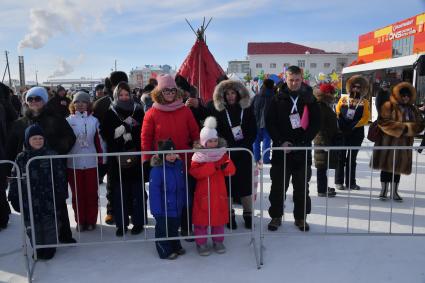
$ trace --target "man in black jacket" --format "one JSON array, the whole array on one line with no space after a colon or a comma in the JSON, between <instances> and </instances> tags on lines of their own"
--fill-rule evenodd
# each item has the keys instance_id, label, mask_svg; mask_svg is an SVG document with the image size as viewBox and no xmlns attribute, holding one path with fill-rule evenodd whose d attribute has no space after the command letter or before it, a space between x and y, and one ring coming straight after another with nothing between
<instances>
[{"instance_id":1,"label":"man in black jacket","mask_svg":"<svg viewBox=\"0 0 425 283\"><path fill-rule=\"evenodd\" d=\"M60 155L67 154L72 148L75 142L76 138L71 127L61 114L46 106L48 95L46 90L42 87L33 87L27 92L26 101L28 108L23 117L14 122L9 132L6 146L6 150L9 160L14 161L17 155L22 151L24 146L25 132L26 128L35 123L39 124L44 131L46 138L49 142L49 146ZM76 241L72 238L72 234L70 227L66 202L56 204L61 211L59 221L59 241L63 243L75 243Z\"/></svg>"},{"instance_id":2,"label":"man in black jacket","mask_svg":"<svg viewBox=\"0 0 425 283\"><path fill-rule=\"evenodd\" d=\"M291 177L294 191L293 196L295 225L302 231L309 231L309 226L306 220L306 215L310 213L311 209L311 200L309 196L308 183L311 177L311 167L312 161L311 150L307 150L290 151L289 147L293 146L304 147L310 147L312 141L320 129L320 111L316 100L312 92L312 88L307 85L302 83L302 70L296 66L290 66L286 73L286 83L280 85L277 90L277 94L272 101L266 119L266 127L272 139L274 147L283 147L286 151L278 150L274 150L272 154L272 166L270 172L272 182L270 195L269 198L271 205L269 209L269 213L272 219L267 227L271 231L276 231L281 224L283 212L283 206L284 196L289 186L289 181Z\"/></svg>"}]
</instances>

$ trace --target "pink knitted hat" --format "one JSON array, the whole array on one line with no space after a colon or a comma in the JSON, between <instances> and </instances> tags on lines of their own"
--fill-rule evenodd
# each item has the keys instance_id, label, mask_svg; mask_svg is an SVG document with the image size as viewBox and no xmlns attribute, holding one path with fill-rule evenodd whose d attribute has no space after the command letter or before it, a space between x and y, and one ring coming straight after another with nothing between
<instances>
[{"instance_id":1,"label":"pink knitted hat","mask_svg":"<svg viewBox=\"0 0 425 283\"><path fill-rule=\"evenodd\" d=\"M158 85L158 89L162 90L166 88L177 88L174 78L171 75L167 74L162 74L157 77Z\"/></svg>"}]
</instances>

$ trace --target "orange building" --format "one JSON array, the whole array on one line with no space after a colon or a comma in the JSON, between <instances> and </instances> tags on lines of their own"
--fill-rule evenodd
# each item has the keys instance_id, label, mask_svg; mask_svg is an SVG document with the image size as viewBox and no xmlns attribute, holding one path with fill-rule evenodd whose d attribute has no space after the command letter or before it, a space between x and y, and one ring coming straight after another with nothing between
<instances>
[{"instance_id":1,"label":"orange building","mask_svg":"<svg viewBox=\"0 0 425 283\"><path fill-rule=\"evenodd\" d=\"M406 19L385 27L359 36L358 57L358 63L364 63L410 55L418 53L425 52L425 13L422 13L413 17Z\"/></svg>"}]
</instances>

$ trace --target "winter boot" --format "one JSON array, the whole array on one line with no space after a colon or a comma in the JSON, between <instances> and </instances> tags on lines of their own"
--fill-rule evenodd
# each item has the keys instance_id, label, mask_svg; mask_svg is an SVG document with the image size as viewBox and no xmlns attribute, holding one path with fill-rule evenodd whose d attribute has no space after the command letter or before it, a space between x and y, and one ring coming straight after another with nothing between
<instances>
[{"instance_id":1,"label":"winter boot","mask_svg":"<svg viewBox=\"0 0 425 283\"><path fill-rule=\"evenodd\" d=\"M387 196L389 183L387 182L381 182L381 191L379 197L382 200L386 200L388 199Z\"/></svg>"},{"instance_id":2,"label":"winter boot","mask_svg":"<svg viewBox=\"0 0 425 283\"><path fill-rule=\"evenodd\" d=\"M243 212L243 217L245 224L245 228L248 229L252 229L252 212Z\"/></svg>"},{"instance_id":3,"label":"winter boot","mask_svg":"<svg viewBox=\"0 0 425 283\"><path fill-rule=\"evenodd\" d=\"M392 192L392 197L394 201L402 202L403 200L398 193L398 191L399 183L394 183L393 194Z\"/></svg>"},{"instance_id":4,"label":"winter boot","mask_svg":"<svg viewBox=\"0 0 425 283\"><path fill-rule=\"evenodd\" d=\"M233 230L237 229L237 225L235 215L235 211L233 208L231 211L231 220L230 222L226 224L227 228Z\"/></svg>"}]
</instances>

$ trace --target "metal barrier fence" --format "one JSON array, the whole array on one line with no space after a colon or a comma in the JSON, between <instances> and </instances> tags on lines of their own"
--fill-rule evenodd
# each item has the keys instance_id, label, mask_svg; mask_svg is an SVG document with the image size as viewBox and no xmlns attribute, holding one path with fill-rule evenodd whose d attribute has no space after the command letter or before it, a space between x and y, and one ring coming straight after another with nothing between
<instances>
[{"instance_id":1,"label":"metal barrier fence","mask_svg":"<svg viewBox=\"0 0 425 283\"><path fill-rule=\"evenodd\" d=\"M22 212L21 216L21 220L22 230L21 228L22 236L22 250L24 257L24 262L27 272L27 276L29 279L32 275L30 266L30 262L28 258L28 248L26 238L26 229L24 221L24 215ZM21 184L19 181L22 177L20 169L18 165L14 162L7 160L0 160L0 165L8 165L12 167L12 171L14 172L14 177L9 177L9 179L14 178L18 179L18 184L19 204L20 208L22 209L23 205L22 191Z\"/></svg>"},{"instance_id":2,"label":"metal barrier fence","mask_svg":"<svg viewBox=\"0 0 425 283\"><path fill-rule=\"evenodd\" d=\"M208 227L207 235L169 236L169 228L168 212L165 208L165 237L156 237L152 230L152 221L148 221L146 211L148 210L145 184L150 181L145 179L143 161L139 166L139 175L137 187L142 190L142 201L141 206L143 218L143 237L126 237L126 212L128 208L125 197L125 184L127 180L123 176L128 169L122 166L122 162L133 157L137 157L142 161L144 156L156 155L163 159L162 168L165 173L165 155L170 153L179 154L183 159L186 196L185 204L187 228L190 232L189 222L190 213L190 196L188 163L184 159L190 161L191 155L196 152L202 152L206 153L217 151L213 149L206 149L204 150L182 150L115 153L93 154L58 155L52 156L37 156L30 159L26 165L25 172L30 172L35 168L48 166L50 170L51 195L53 201L55 241L48 243L39 243L36 233L39 224L34 217L31 174L26 174L26 179L29 215L25 216L22 201L20 204L23 224L25 217L29 218L30 225L25 227L25 231L31 231L30 240L32 245L34 261L30 265L31 255L25 252L27 264L29 282L31 282L38 256L39 249L56 248L71 246L83 246L129 242L151 242L169 240L186 240L202 238L237 236L237 237L248 236L253 246L257 267L260 267L259 257L254 228L254 216L252 228L235 230L231 228L221 234L213 234L211 227L211 204L210 177L207 177L208 187ZM98 158L102 157L115 158L118 164L119 186L122 228L124 232L121 239L111 237L111 233L107 232L108 228L104 226L102 214L103 208L98 197L98 227L100 227L100 239L93 239L93 236L83 238L79 221L80 208L82 204L78 202L78 186L75 162L80 158L91 158L96 157L96 172L99 177L99 165ZM56 186L59 181L54 168L55 164L64 164L66 160L71 161L73 173L72 177L75 188L73 197L75 201L75 218L78 236L78 243L61 243L60 238L61 225L58 213L61 205ZM244 152L249 155L251 162L252 189L254 190L254 175L255 165L252 152L243 148L230 148L225 149L230 159L238 152ZM231 207L233 207L231 198L228 198L230 228L232 225ZM232 178L228 176L228 194L232 196ZM162 174L164 188L167 186L166 173ZM164 208L168 206L166 189L164 195ZM254 211L254 198L251 197L251 206ZM97 179L97 189L101 188ZM24 231L24 243L27 243ZM22 195L20 187L18 194ZM133 211L133 216L137 213Z\"/></svg>"},{"instance_id":3,"label":"metal barrier fence","mask_svg":"<svg viewBox=\"0 0 425 283\"><path fill-rule=\"evenodd\" d=\"M270 206L265 197L269 190L270 182L268 172L269 166L264 165L260 174L260 191L256 201L252 197L253 219L252 230L226 230L224 234L218 234L213 236L246 236L251 239L258 269L263 263L263 243L265 238L270 236L313 235L392 235L425 236L425 189L418 182L418 176L425 174L425 155L421 155L416 151L424 147L291 147L289 148L270 148L272 155L275 159L271 167L280 168L275 165L280 151L282 160L283 189L290 186L287 166L295 165L293 156L300 153L298 160L302 166L299 170L304 172L304 177L301 183L304 197L302 201L305 215L308 201L307 190L309 190L312 203L311 212L307 219L310 226L309 234L297 231L292 224L291 216L283 212L291 209L292 204L282 199L282 211L283 222L277 231L267 232L267 221L270 220L263 211ZM78 244L60 244L55 210L56 244L37 244L32 206L32 200L28 203L30 207L30 226L23 229L23 244L29 281L31 283L37 257L37 249L41 248L73 246L83 246L133 242L151 242L167 240L178 240L202 238L206 236L183 236L155 238L152 227L152 221L144 220L143 236L127 237L124 232L123 238L119 239L110 234L110 228L103 225L102 212L105 208L98 202L98 222L100 229L100 239L94 238L92 232L90 237L82 236L81 230L78 230ZM356 184L361 186L360 190L337 190L337 196L330 200L328 191L323 199L314 192L316 181L314 172L315 162L313 155L314 150L323 150L327 155L327 168L330 168L331 152L348 152L348 170L351 165L352 151L358 151L356 170L347 173L343 178L348 178L347 187L352 187L351 174L356 173ZM397 165L404 156L399 155L412 153L412 175L402 175L399 190L404 198L403 203L396 202L391 198L385 202L380 200L378 195L380 191L379 170L370 169L370 160L380 151L392 152L387 159L395 173ZM49 160L53 185L55 183L52 163L58 159L71 159L74 164L77 158L94 157L138 156L141 160L146 155L160 154L176 153L184 156L187 161L191 154L200 150L176 150L174 151L156 151L146 152L44 156L34 157L28 161L25 172L29 172L31 164L37 160ZM250 150L238 148L226 149L231 160L236 151L246 151L251 158L252 180L252 196L257 195L254 183L256 167ZM27 253L26 234L30 228L35 260L31 262L31 256ZM123 181L120 158L118 158L119 186L121 197L121 209L124 210L123 195ZM186 202L189 203L188 167L184 162ZM396 174L391 176L390 196L394 194ZM31 180L27 173L27 194L31 200ZM140 187L144 189L144 168L141 164L140 169L141 182ZM326 179L330 185L333 170L327 169ZM17 178L21 179L19 169L15 163L0 161L0 163L10 163L16 168ZM142 208L147 210L146 195L142 194ZM211 209L210 200L208 196L208 206L209 224L211 224ZM229 198L229 220L232 221L231 212L232 203ZM22 195L20 187L20 206L23 213ZM229 194L231 195L232 185L229 177ZM78 198L76 198L77 215L79 210ZM208 230L208 238L212 236L211 230ZM164 204L168 203L165 192ZM256 241L260 242L258 253ZM24 216L22 212L22 222L24 226ZM203 153L215 150L202 150ZM164 186L167 180L163 175ZM289 189L287 195L292 194ZM190 211L186 207L188 216ZM309 151L312 155L310 159Z\"/></svg>"},{"instance_id":4,"label":"metal barrier fence","mask_svg":"<svg viewBox=\"0 0 425 283\"><path fill-rule=\"evenodd\" d=\"M310 224L310 231L304 235L392 235L425 236L425 194L423 185L418 187L418 175L425 175L425 157L417 152L424 147L411 146L391 147L352 147L274 147L263 152L262 158L269 150L275 159L271 166L270 182L267 173L268 168L264 167L260 176L260 223L259 227L260 247L260 263L263 264L264 240L265 236L299 236L304 233L295 230L307 230L305 226L300 228L292 225L292 214L284 211L297 206L293 213L300 215L298 207L303 207L302 217ZM314 192L317 184L314 174L307 173L315 168L314 152L319 150L327 155L326 162L326 168L330 168L331 153L335 154L338 163L343 161L342 156L346 159L345 169L342 173L342 185L346 184L345 190L336 190L336 196L331 198L326 187L326 195L322 198ZM390 166L388 190L390 198L378 198L382 188L379 178L379 171L369 166L375 155L383 156L382 152L386 152L384 159ZM276 227L276 231L269 231L268 222L273 218L279 218L279 209L275 209L280 200L274 199L279 188L278 174L272 171L278 169L282 170L283 180L283 208L281 212L283 220L282 227ZM294 176L285 176L296 171L304 176L304 183L296 185L298 191L293 193L294 205L285 201L287 195L285 191L289 186L290 177L294 188ZM401 175L401 180L396 180L400 164L408 159L408 154L412 154L412 175ZM272 190L275 206L271 208L266 197ZM405 201L398 202L392 198L400 190ZM334 170L328 169L326 177L329 188L332 183L330 174ZM311 198L311 213L308 217L308 204ZM270 218L264 213L264 208L269 208L269 212ZM303 166L291 172L291 168L299 165ZM296 199L299 195L303 196L303 200ZM276 182L272 189L270 185ZM353 186L360 185L360 189ZM282 164L277 164L279 159ZM357 160L356 165L352 162ZM352 165L354 170L350 170Z\"/></svg>"}]
</instances>

